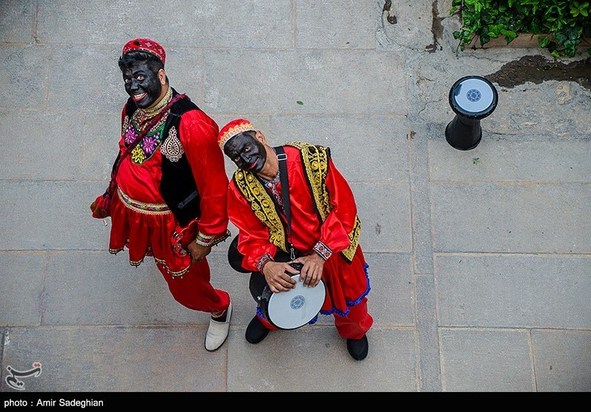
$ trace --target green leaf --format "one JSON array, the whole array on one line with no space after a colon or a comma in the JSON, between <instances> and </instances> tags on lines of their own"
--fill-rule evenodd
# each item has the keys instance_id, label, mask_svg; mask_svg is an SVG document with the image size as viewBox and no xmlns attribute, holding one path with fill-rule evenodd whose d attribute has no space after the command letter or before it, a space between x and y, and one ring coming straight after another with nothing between
<instances>
[{"instance_id":1,"label":"green leaf","mask_svg":"<svg viewBox=\"0 0 591 412\"><path fill-rule=\"evenodd\" d=\"M449 12L457 15L461 23L461 29L453 33L454 39L459 40L459 48L463 50L465 45L469 44L475 38L479 39L482 46L493 38L497 38L502 35L507 40L507 44L514 40L518 34L528 33L541 35L538 41L538 47L547 49L553 56L574 56L584 37L591 37L591 1L578 0L452 0L452 6Z\"/></svg>"},{"instance_id":2,"label":"green leaf","mask_svg":"<svg viewBox=\"0 0 591 412\"><path fill-rule=\"evenodd\" d=\"M549 46L550 40L547 36L542 36L538 37L538 46L541 48L545 48Z\"/></svg>"},{"instance_id":3,"label":"green leaf","mask_svg":"<svg viewBox=\"0 0 591 412\"><path fill-rule=\"evenodd\" d=\"M517 37L517 33L513 31L509 30L502 30L501 33L506 39L508 45L511 41L512 41Z\"/></svg>"}]
</instances>

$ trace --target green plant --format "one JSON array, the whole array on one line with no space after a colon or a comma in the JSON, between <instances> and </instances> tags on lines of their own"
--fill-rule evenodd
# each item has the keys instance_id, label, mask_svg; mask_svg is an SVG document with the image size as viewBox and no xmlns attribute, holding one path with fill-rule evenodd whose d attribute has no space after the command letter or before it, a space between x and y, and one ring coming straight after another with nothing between
<instances>
[{"instance_id":1,"label":"green plant","mask_svg":"<svg viewBox=\"0 0 591 412\"><path fill-rule=\"evenodd\" d=\"M582 0L453 0L449 15L460 15L462 25L460 30L453 33L454 38L459 40L459 46L461 50L478 38L482 47L492 39L503 36L508 44L512 41L521 33L530 33L538 36L538 46L549 50L554 57L574 57L578 46L587 38L591 37L591 2ZM591 56L591 47L587 51Z\"/></svg>"}]
</instances>

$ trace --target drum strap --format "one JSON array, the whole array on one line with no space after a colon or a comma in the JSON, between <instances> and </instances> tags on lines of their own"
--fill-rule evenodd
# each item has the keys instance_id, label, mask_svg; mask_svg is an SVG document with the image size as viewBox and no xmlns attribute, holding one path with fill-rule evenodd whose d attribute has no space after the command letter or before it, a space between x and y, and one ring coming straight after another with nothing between
<instances>
[{"instance_id":1,"label":"drum strap","mask_svg":"<svg viewBox=\"0 0 591 412\"><path fill-rule=\"evenodd\" d=\"M295 249L291 241L291 218L289 194L289 186L288 179L287 168L286 164L287 156L282 145L275 148L279 161L280 177L282 193L282 197L284 210L286 216L287 224L287 241L290 255L290 259L293 260L296 258Z\"/></svg>"}]
</instances>

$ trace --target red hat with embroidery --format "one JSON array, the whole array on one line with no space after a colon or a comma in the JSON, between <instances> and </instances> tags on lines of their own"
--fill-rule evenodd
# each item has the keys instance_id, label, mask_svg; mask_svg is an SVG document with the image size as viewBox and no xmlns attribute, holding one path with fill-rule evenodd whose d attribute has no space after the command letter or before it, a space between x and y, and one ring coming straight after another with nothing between
<instances>
[{"instance_id":1,"label":"red hat with embroidery","mask_svg":"<svg viewBox=\"0 0 591 412\"><path fill-rule=\"evenodd\" d=\"M221 149L223 150L225 143L233 137L244 132L249 131L256 131L256 130L249 120L243 118L239 118L231 121L224 126L220 131L218 135L218 143Z\"/></svg>"},{"instance_id":2,"label":"red hat with embroidery","mask_svg":"<svg viewBox=\"0 0 591 412\"><path fill-rule=\"evenodd\" d=\"M123 54L135 51L141 51L153 54L161 60L164 66L166 55L164 48L160 44L153 40L145 38L138 38L129 41L124 45L123 50Z\"/></svg>"}]
</instances>

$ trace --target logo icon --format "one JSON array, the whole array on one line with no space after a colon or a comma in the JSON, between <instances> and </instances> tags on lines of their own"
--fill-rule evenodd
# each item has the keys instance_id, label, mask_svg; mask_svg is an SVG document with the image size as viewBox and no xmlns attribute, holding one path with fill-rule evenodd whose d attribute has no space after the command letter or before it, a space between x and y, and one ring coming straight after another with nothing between
<instances>
[{"instance_id":1,"label":"logo icon","mask_svg":"<svg viewBox=\"0 0 591 412\"><path fill-rule=\"evenodd\" d=\"M37 361L32 364L32 369L24 371L19 371L10 366L10 365L6 368L9 373L10 374L6 376L5 381L10 388L17 390L25 390L25 383L19 378L38 377L42 374L42 364Z\"/></svg>"}]
</instances>

